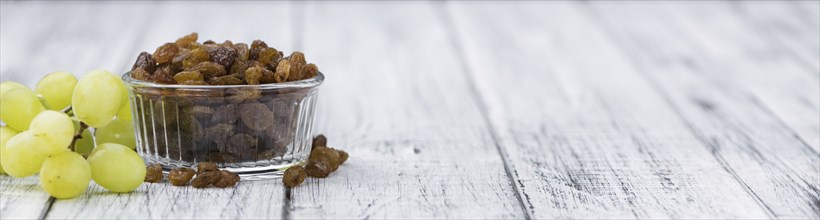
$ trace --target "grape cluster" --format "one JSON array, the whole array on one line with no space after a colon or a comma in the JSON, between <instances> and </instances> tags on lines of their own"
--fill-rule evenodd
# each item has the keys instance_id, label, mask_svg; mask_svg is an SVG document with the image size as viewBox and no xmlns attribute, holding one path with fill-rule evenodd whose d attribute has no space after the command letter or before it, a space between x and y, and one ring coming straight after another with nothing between
<instances>
[{"instance_id":1,"label":"grape cluster","mask_svg":"<svg viewBox=\"0 0 820 220\"><path fill-rule=\"evenodd\" d=\"M73 198L83 193L92 180L99 185L113 192L131 192L142 184L146 171L145 163L135 151L135 142L130 104L126 87L118 76L104 70L95 70L88 73L79 80L71 73L63 72L56 72L48 74L39 81L34 90L15 82L0 82L0 119L6 126L0 126L0 172L19 178L39 174L40 184L47 193L56 198Z\"/></svg>"}]
</instances>

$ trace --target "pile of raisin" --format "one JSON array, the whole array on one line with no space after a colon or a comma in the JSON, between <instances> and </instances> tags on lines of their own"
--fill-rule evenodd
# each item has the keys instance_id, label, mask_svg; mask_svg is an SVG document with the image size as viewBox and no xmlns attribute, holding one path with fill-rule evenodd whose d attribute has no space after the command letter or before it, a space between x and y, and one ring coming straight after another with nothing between
<instances>
[{"instance_id":1,"label":"pile of raisin","mask_svg":"<svg viewBox=\"0 0 820 220\"><path fill-rule=\"evenodd\" d=\"M183 167L174 169L169 172L168 179L171 184L175 186L186 186L190 181L193 188L204 188L212 185L215 187L223 188L233 186L241 180L239 175L226 170L219 170L216 163L204 162L197 164L197 170L191 168ZM148 167L148 171L146 175L145 182L159 182L162 178L162 167L159 165L152 165Z\"/></svg>"},{"instance_id":2,"label":"pile of raisin","mask_svg":"<svg viewBox=\"0 0 820 220\"><path fill-rule=\"evenodd\" d=\"M250 46L244 43L234 43L228 40L218 44L210 40L201 43L197 42L198 38L198 33L192 33L178 39L174 42L165 43L156 49L153 53L143 52L139 54L130 74L132 78L139 80L162 84L201 85L248 85L289 82L312 78L318 74L319 70L315 64L307 63L303 53L297 51L287 57L280 51L259 40L253 41Z\"/></svg>"},{"instance_id":3,"label":"pile of raisin","mask_svg":"<svg viewBox=\"0 0 820 220\"><path fill-rule=\"evenodd\" d=\"M331 173L335 171L347 160L349 156L347 152L340 150L331 148L327 146L327 138L323 135L319 135L314 138L311 152L307 163L304 167L298 166L292 167L285 171L283 182L287 187L294 187L302 183L306 176L321 178L325 178Z\"/></svg>"}]
</instances>

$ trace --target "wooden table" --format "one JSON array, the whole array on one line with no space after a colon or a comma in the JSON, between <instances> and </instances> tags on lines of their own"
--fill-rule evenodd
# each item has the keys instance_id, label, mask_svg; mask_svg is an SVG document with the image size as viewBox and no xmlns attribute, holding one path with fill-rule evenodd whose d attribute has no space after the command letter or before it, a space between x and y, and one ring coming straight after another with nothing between
<instances>
[{"instance_id":1,"label":"wooden table","mask_svg":"<svg viewBox=\"0 0 820 220\"><path fill-rule=\"evenodd\" d=\"M122 73L130 68L137 54L196 30L203 39L243 41L262 39L285 51L301 50L328 76L321 90L316 123L318 133L327 134L331 145L350 152L351 160L326 179L309 179L297 188L287 189L278 181L248 181L227 189L197 189L159 184L144 184L133 193L114 194L94 184L81 197L56 201L41 190L36 177L16 179L0 175L0 218L52 218L56 219L125 218L524 218L820 218L820 4L816 1L770 2L373 2L296 3L292 2L122 2L1 2L0 69L2 80L20 81L32 87L43 74L64 69L80 75L98 67Z\"/></svg>"}]
</instances>

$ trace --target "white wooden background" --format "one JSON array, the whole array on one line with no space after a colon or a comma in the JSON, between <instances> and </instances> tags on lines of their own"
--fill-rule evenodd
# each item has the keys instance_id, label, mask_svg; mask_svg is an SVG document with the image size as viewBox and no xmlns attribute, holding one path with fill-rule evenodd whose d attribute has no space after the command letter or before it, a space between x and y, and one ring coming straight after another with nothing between
<instances>
[{"instance_id":1,"label":"white wooden background","mask_svg":"<svg viewBox=\"0 0 820 220\"><path fill-rule=\"evenodd\" d=\"M245 41L261 39L284 51L300 50L328 76L321 90L316 123L318 132L328 135L331 145L350 152L350 161L327 179L309 179L297 188L287 189L278 181L249 181L228 189L197 189L159 184L143 184L135 193L113 194L92 183L85 195L71 200L54 200L38 187L36 177L16 179L0 175L0 219L30 218L73 219L118 218L503 218L741 218L820 219L820 5L819 1L741 2L578 2L249 2L5 2L0 3L0 78L33 86L43 74L62 69L80 75L96 67L125 72L139 53L196 30L203 39Z\"/></svg>"}]
</instances>

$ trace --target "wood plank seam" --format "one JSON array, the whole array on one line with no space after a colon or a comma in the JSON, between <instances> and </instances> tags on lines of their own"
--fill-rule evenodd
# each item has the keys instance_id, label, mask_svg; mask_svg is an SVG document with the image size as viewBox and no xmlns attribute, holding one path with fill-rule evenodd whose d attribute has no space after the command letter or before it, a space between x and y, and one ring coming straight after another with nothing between
<instances>
[{"instance_id":1,"label":"wood plank seam","mask_svg":"<svg viewBox=\"0 0 820 220\"><path fill-rule=\"evenodd\" d=\"M476 87L476 81L473 75L474 74L467 62L465 52L458 40L456 28L451 14L450 5L446 2L431 2L432 7L434 7L436 14L447 30L447 35L455 52L458 56L458 64L461 68L467 81L469 92L473 98L490 134L496 149L502 159L505 171L511 184L515 190L517 199L526 219L532 219L531 214L534 206L529 201L529 196L521 189L523 186L510 162L510 158L508 154L501 145L498 132L495 125L490 118L487 105L484 96Z\"/></svg>"}]
</instances>

